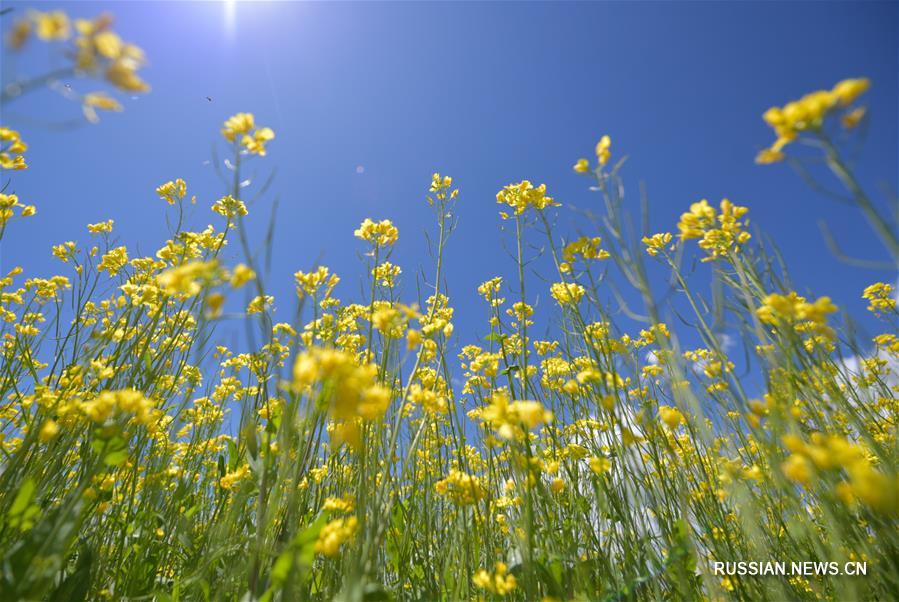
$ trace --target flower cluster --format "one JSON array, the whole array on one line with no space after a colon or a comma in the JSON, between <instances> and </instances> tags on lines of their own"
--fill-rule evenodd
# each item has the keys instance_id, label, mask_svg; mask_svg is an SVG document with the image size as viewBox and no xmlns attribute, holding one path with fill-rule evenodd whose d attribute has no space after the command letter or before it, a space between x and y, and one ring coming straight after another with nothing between
<instances>
[{"instance_id":1,"label":"flower cluster","mask_svg":"<svg viewBox=\"0 0 899 602\"><path fill-rule=\"evenodd\" d=\"M546 208L559 205L554 199L546 194L546 185L542 184L536 187L529 181L524 180L518 183L508 185L496 194L497 203L507 205L512 209L515 216L523 214L529 207L541 211ZM500 213L504 220L510 216L505 212Z\"/></svg>"},{"instance_id":2,"label":"flower cluster","mask_svg":"<svg viewBox=\"0 0 899 602\"><path fill-rule=\"evenodd\" d=\"M185 196L187 191L186 182L182 179L179 178L175 180L166 182L156 188L156 194L162 199L166 201L169 205L173 205L182 201Z\"/></svg>"},{"instance_id":3,"label":"flower cluster","mask_svg":"<svg viewBox=\"0 0 899 602\"><path fill-rule=\"evenodd\" d=\"M781 469L786 477L806 487L811 487L816 472L830 472L846 476L835 484L834 492L846 505L851 506L860 502L886 515L896 515L899 511L899 478L891 477L876 469L870 459L870 452L861 445L838 435L826 435L815 431L808 442L795 433L783 436L783 443L791 453L781 465Z\"/></svg>"},{"instance_id":4,"label":"flower cluster","mask_svg":"<svg viewBox=\"0 0 899 602\"><path fill-rule=\"evenodd\" d=\"M748 208L732 204L727 198L720 202L720 214L704 199L690 205L690 211L682 214L678 226L681 239L700 239L698 245L709 254L703 261L711 261L737 251L752 237L745 229L749 223L740 220L748 212ZM661 241L651 239L654 245Z\"/></svg>"},{"instance_id":5,"label":"flower cluster","mask_svg":"<svg viewBox=\"0 0 899 602\"><path fill-rule=\"evenodd\" d=\"M225 139L230 142L238 142L248 153L266 156L266 143L274 139L275 135L272 129L267 127L256 127L253 113L242 112L234 115L226 120L221 132Z\"/></svg>"},{"instance_id":6,"label":"flower cluster","mask_svg":"<svg viewBox=\"0 0 899 602\"><path fill-rule=\"evenodd\" d=\"M0 193L0 232L15 215L15 209L19 209L19 217L29 217L35 215L36 211L36 207L32 205L21 204L16 194L6 194Z\"/></svg>"},{"instance_id":7,"label":"flower cluster","mask_svg":"<svg viewBox=\"0 0 899 602\"><path fill-rule=\"evenodd\" d=\"M829 339L833 337L833 331L827 324L828 316L836 312L838 308L832 303L829 297L822 297L811 303L793 291L785 295L774 293L765 296L760 307L755 312L762 323L775 326L791 328L800 333L812 333Z\"/></svg>"},{"instance_id":8,"label":"flower cluster","mask_svg":"<svg viewBox=\"0 0 899 602\"><path fill-rule=\"evenodd\" d=\"M452 469L447 476L439 481L435 485L435 490L439 495L443 496L452 501L455 505L462 506L471 505L476 503L485 497L486 491L479 478L456 469Z\"/></svg>"},{"instance_id":9,"label":"flower cluster","mask_svg":"<svg viewBox=\"0 0 899 602\"><path fill-rule=\"evenodd\" d=\"M875 313L882 314L891 313L895 311L897 303L894 293L894 287L890 284L879 282L869 286L864 289L862 297L869 302L868 310Z\"/></svg>"},{"instance_id":10,"label":"flower cluster","mask_svg":"<svg viewBox=\"0 0 899 602\"><path fill-rule=\"evenodd\" d=\"M298 356L293 366L293 388L299 392L311 391L316 386L325 392L330 414L335 423L335 435L338 441L344 441L354 446L359 444L360 430L359 420L372 421L382 418L390 401L390 391L377 382L378 367L373 364L359 364L353 356L343 351L314 347Z\"/></svg>"},{"instance_id":11,"label":"flower cluster","mask_svg":"<svg viewBox=\"0 0 899 602\"><path fill-rule=\"evenodd\" d=\"M492 394L490 404L481 408L478 416L483 423L496 431L501 438L508 440L520 439L525 436L526 432L533 429L542 424L551 422L553 418L552 412L546 409L539 401L527 400L510 401L508 392L503 389L498 389Z\"/></svg>"},{"instance_id":12,"label":"flower cluster","mask_svg":"<svg viewBox=\"0 0 899 602\"><path fill-rule=\"evenodd\" d=\"M393 224L391 220L382 220L376 223L367 217L362 223L359 228L354 231L354 235L358 238L369 242L376 247L381 247L392 246L398 239L398 230Z\"/></svg>"},{"instance_id":13,"label":"flower cluster","mask_svg":"<svg viewBox=\"0 0 899 602\"><path fill-rule=\"evenodd\" d=\"M831 90L820 90L810 93L795 101L791 101L782 107L772 107L764 113L763 119L775 131L777 138L772 146L761 151L756 158L757 163L766 164L784 160L783 148L798 137L803 132L820 130L826 117L836 110L845 110L863 93L870 87L870 81L864 78L840 80ZM860 108L846 113L843 122L846 127L854 126L864 115L864 109Z\"/></svg>"},{"instance_id":14,"label":"flower cluster","mask_svg":"<svg viewBox=\"0 0 899 602\"><path fill-rule=\"evenodd\" d=\"M585 293L585 288L581 285L576 283L560 282L551 285L550 294L561 306L577 304Z\"/></svg>"},{"instance_id":15,"label":"flower cluster","mask_svg":"<svg viewBox=\"0 0 899 602\"><path fill-rule=\"evenodd\" d=\"M451 176L444 176L438 173L434 173L429 191L433 196L428 195L427 200L430 205L434 205L435 201L439 204L445 203L448 200L454 200L458 197L459 189L452 189L452 184L453 180Z\"/></svg>"},{"instance_id":16,"label":"flower cluster","mask_svg":"<svg viewBox=\"0 0 899 602\"><path fill-rule=\"evenodd\" d=\"M506 564L502 562L496 562L495 567L495 571L491 573L484 569L479 570L474 576L472 580L475 586L498 596L505 596L517 588L517 582L515 576L508 573L508 569Z\"/></svg>"},{"instance_id":17,"label":"flower cluster","mask_svg":"<svg viewBox=\"0 0 899 602\"><path fill-rule=\"evenodd\" d=\"M23 154L27 149L27 145L21 138L20 133L9 128L0 126L0 169L9 170L20 170L28 168Z\"/></svg>"},{"instance_id":18,"label":"flower cluster","mask_svg":"<svg viewBox=\"0 0 899 602\"><path fill-rule=\"evenodd\" d=\"M598 168L605 166L611 158L611 138L607 135L603 135L597 143L595 148L595 152L597 159ZM584 158L579 158L573 167L574 171L578 173L586 173L590 171L590 164L588 159Z\"/></svg>"},{"instance_id":19,"label":"flower cluster","mask_svg":"<svg viewBox=\"0 0 899 602\"><path fill-rule=\"evenodd\" d=\"M355 535L358 525L358 519L354 517L334 519L326 524L319 533L317 540L314 547L315 552L325 556L332 557L337 555L342 545L351 539Z\"/></svg>"}]
</instances>

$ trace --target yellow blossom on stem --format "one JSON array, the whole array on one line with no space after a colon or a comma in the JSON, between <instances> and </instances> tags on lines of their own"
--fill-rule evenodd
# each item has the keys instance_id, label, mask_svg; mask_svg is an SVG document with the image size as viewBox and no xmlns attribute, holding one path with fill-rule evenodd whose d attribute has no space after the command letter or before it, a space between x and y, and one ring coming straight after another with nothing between
<instances>
[{"instance_id":1,"label":"yellow blossom on stem","mask_svg":"<svg viewBox=\"0 0 899 602\"><path fill-rule=\"evenodd\" d=\"M508 573L507 565L502 562L496 562L495 566L495 570L492 574L483 569L479 570L472 579L474 585L479 588L499 596L505 596L515 590L517 586L517 582L515 576Z\"/></svg>"},{"instance_id":2,"label":"yellow blossom on stem","mask_svg":"<svg viewBox=\"0 0 899 602\"><path fill-rule=\"evenodd\" d=\"M494 429L501 438L509 440L522 438L527 430L532 430L541 424L552 422L553 414L537 401L514 401L510 402L508 392L503 389L499 389L492 394L490 404L481 409L480 420Z\"/></svg>"},{"instance_id":3,"label":"yellow blossom on stem","mask_svg":"<svg viewBox=\"0 0 899 602\"><path fill-rule=\"evenodd\" d=\"M479 478L452 468L446 477L435 484L435 490L438 494L447 498L457 505L462 506L471 505L476 503L485 497L486 491Z\"/></svg>"},{"instance_id":4,"label":"yellow blossom on stem","mask_svg":"<svg viewBox=\"0 0 899 602\"><path fill-rule=\"evenodd\" d=\"M869 301L868 310L878 314L895 312L897 302L894 296L894 289L893 285L881 282L877 282L865 288L863 292L862 298Z\"/></svg>"},{"instance_id":5,"label":"yellow blossom on stem","mask_svg":"<svg viewBox=\"0 0 899 602\"><path fill-rule=\"evenodd\" d=\"M242 217L249 214L244 203L240 200L236 199L230 195L226 195L214 203L212 207L212 211L232 221L235 217Z\"/></svg>"},{"instance_id":6,"label":"yellow blossom on stem","mask_svg":"<svg viewBox=\"0 0 899 602\"><path fill-rule=\"evenodd\" d=\"M9 170L20 170L28 168L23 153L27 150L28 146L22 139L18 131L5 127L0 126L0 169Z\"/></svg>"},{"instance_id":7,"label":"yellow blossom on stem","mask_svg":"<svg viewBox=\"0 0 899 602\"><path fill-rule=\"evenodd\" d=\"M179 178L175 180L166 182L155 189L158 196L169 204L173 205L182 200L186 194L186 182L182 179Z\"/></svg>"},{"instance_id":8,"label":"yellow blossom on stem","mask_svg":"<svg viewBox=\"0 0 899 602\"><path fill-rule=\"evenodd\" d=\"M738 251L752 236L743 229L749 224L740 219L748 212L748 208L734 205L727 199L722 200L720 204L720 214L704 199L690 206L690 211L682 214L678 226L682 240L698 238L700 247L710 254L702 261L710 261L726 255L732 251Z\"/></svg>"},{"instance_id":9,"label":"yellow blossom on stem","mask_svg":"<svg viewBox=\"0 0 899 602\"><path fill-rule=\"evenodd\" d=\"M97 267L98 271L108 271L110 276L114 276L120 270L128 263L128 257L126 247L121 246L111 250L103 255L100 262Z\"/></svg>"},{"instance_id":10,"label":"yellow blossom on stem","mask_svg":"<svg viewBox=\"0 0 899 602\"><path fill-rule=\"evenodd\" d=\"M672 233L658 233L648 237L643 237L641 240L646 247L647 254L654 257L664 250L667 245L671 243L672 237Z\"/></svg>"},{"instance_id":11,"label":"yellow blossom on stem","mask_svg":"<svg viewBox=\"0 0 899 602\"><path fill-rule=\"evenodd\" d=\"M506 205L513 209L514 215L522 215L526 209L531 208L542 210L547 207L560 205L554 199L546 194L546 184L535 187L527 179L518 183L507 185L496 195L497 203ZM508 217L506 213L501 213L504 219Z\"/></svg>"},{"instance_id":12,"label":"yellow blossom on stem","mask_svg":"<svg viewBox=\"0 0 899 602\"><path fill-rule=\"evenodd\" d=\"M332 520L321 529L314 547L315 552L330 557L336 556L344 543L348 541L354 536L358 526L358 518L351 517Z\"/></svg>"},{"instance_id":13,"label":"yellow blossom on stem","mask_svg":"<svg viewBox=\"0 0 899 602\"><path fill-rule=\"evenodd\" d=\"M684 422L684 417L680 410L673 407L663 405L658 408L659 417L669 429L674 430Z\"/></svg>"},{"instance_id":14,"label":"yellow blossom on stem","mask_svg":"<svg viewBox=\"0 0 899 602\"><path fill-rule=\"evenodd\" d=\"M798 100L792 101L781 107L771 107L763 115L764 121L775 131L777 138L773 145L759 152L755 161L760 164L770 164L784 159L783 148L797 138L803 132L820 130L826 117L833 112L848 107L863 93L870 87L870 81L864 77L840 81L830 90L820 90L807 94ZM864 110L855 109L844 115L844 127L852 127L864 116Z\"/></svg>"},{"instance_id":15,"label":"yellow blossom on stem","mask_svg":"<svg viewBox=\"0 0 899 602\"><path fill-rule=\"evenodd\" d=\"M367 217L362 223L359 228L354 231L355 237L369 242L378 247L391 246L398 240L398 230L393 224L391 220L382 220L376 223Z\"/></svg>"},{"instance_id":16,"label":"yellow blossom on stem","mask_svg":"<svg viewBox=\"0 0 899 602\"><path fill-rule=\"evenodd\" d=\"M71 34L70 22L68 17L64 11L58 10L49 12L36 12L32 14L32 18L35 24L35 32L38 38L45 41L61 40L65 40L69 38Z\"/></svg>"},{"instance_id":17,"label":"yellow blossom on stem","mask_svg":"<svg viewBox=\"0 0 899 602\"><path fill-rule=\"evenodd\" d=\"M576 283L569 283L561 282L551 285L550 294L561 306L576 304L582 298L585 293L584 287Z\"/></svg>"},{"instance_id":18,"label":"yellow blossom on stem","mask_svg":"<svg viewBox=\"0 0 899 602\"><path fill-rule=\"evenodd\" d=\"M595 152L600 166L604 166L608 162L611 157L610 147L611 145L611 138L607 135L603 135L596 146Z\"/></svg>"},{"instance_id":19,"label":"yellow blossom on stem","mask_svg":"<svg viewBox=\"0 0 899 602\"><path fill-rule=\"evenodd\" d=\"M231 287L236 289L241 287L248 282L252 281L256 276L254 271L248 266L240 262L233 270L230 280Z\"/></svg>"}]
</instances>

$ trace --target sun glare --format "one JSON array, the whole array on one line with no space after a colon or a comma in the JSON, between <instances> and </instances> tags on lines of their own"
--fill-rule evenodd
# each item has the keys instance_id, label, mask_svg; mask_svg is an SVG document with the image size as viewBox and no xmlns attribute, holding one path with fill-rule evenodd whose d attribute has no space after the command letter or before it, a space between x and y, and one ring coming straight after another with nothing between
<instances>
[{"instance_id":1,"label":"sun glare","mask_svg":"<svg viewBox=\"0 0 899 602\"><path fill-rule=\"evenodd\" d=\"M225 32L228 37L233 37L236 29L236 20L237 0L223 0L224 13L224 26Z\"/></svg>"}]
</instances>

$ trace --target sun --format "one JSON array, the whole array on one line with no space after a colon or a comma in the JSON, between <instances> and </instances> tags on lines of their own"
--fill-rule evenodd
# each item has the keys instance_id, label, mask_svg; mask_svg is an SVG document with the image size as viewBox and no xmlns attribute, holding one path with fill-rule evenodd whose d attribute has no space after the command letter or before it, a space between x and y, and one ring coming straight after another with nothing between
<instances>
[{"instance_id":1,"label":"sun","mask_svg":"<svg viewBox=\"0 0 899 602\"><path fill-rule=\"evenodd\" d=\"M223 0L224 16L224 27L226 35L230 37L234 35L236 28L236 20L237 0Z\"/></svg>"}]
</instances>

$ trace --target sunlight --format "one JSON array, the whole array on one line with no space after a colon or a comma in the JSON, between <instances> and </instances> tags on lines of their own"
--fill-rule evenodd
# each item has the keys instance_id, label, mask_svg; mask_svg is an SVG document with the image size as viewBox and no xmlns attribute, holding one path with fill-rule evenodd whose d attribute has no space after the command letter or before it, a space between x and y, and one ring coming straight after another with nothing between
<instances>
[{"instance_id":1,"label":"sunlight","mask_svg":"<svg viewBox=\"0 0 899 602\"><path fill-rule=\"evenodd\" d=\"M236 20L237 0L223 0L224 10L224 23L225 33L228 38L233 38L236 30Z\"/></svg>"}]
</instances>

